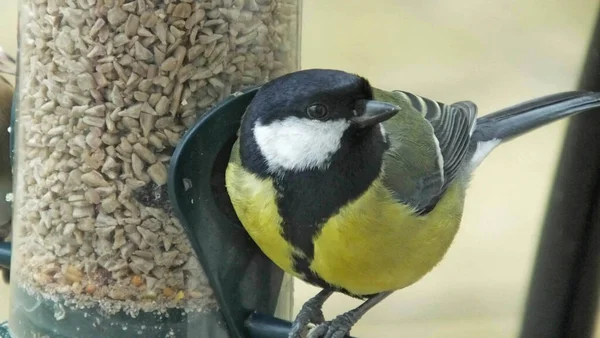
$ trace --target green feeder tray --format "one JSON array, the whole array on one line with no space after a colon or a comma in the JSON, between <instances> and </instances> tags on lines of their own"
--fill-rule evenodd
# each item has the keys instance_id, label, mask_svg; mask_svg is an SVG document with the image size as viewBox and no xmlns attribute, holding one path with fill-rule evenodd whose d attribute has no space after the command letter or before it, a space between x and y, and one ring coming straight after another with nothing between
<instances>
[{"instance_id":1,"label":"green feeder tray","mask_svg":"<svg viewBox=\"0 0 600 338\"><path fill-rule=\"evenodd\" d=\"M206 273L232 337L275 338L286 338L291 327L290 322L273 317L282 287L284 273L262 253L239 222L225 188L225 170L227 166L231 149L236 139L241 118L259 87L253 87L242 92L234 94L203 115L199 120L182 138L171 159L168 187L172 205L184 228L187 232L193 246ZM290 287L283 284L284 289Z\"/></svg>"}]
</instances>

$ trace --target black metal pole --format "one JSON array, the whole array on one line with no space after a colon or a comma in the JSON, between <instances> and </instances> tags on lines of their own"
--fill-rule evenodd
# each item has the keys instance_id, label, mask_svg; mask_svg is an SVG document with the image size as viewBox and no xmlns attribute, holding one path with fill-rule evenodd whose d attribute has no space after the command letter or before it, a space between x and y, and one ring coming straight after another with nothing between
<instances>
[{"instance_id":1,"label":"black metal pole","mask_svg":"<svg viewBox=\"0 0 600 338\"><path fill-rule=\"evenodd\" d=\"M597 308L600 270L600 108L573 117L568 126L560 160L543 227L525 310L525 314L521 334L522 338L542 337L546 338L571 337L583 338L592 337ZM579 87L586 90L600 91L600 21L597 21L590 44Z\"/></svg>"},{"instance_id":2,"label":"black metal pole","mask_svg":"<svg viewBox=\"0 0 600 338\"><path fill-rule=\"evenodd\" d=\"M0 268L4 268L8 269L10 268L11 252L11 243L7 242L0 242Z\"/></svg>"}]
</instances>

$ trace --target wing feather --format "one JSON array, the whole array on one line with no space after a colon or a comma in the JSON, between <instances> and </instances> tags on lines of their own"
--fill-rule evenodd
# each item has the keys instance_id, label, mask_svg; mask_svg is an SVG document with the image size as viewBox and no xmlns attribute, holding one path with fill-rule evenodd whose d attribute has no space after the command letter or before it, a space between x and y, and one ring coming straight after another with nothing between
<instances>
[{"instance_id":1,"label":"wing feather","mask_svg":"<svg viewBox=\"0 0 600 338\"><path fill-rule=\"evenodd\" d=\"M396 100L402 100L425 120L430 129L430 144L416 145L416 149L410 149L406 143L410 142L405 135L397 134L407 132L397 123L406 123L403 119L388 122L385 126L388 133L392 133L389 156L390 162L386 167L385 183L394 193L397 198L415 209L418 214L425 214L434 207L448 187L456 178L469 152L470 140L477 116L477 108L475 104L469 101L463 101L448 105L403 91L394 91L388 95L394 95ZM420 156L433 156L432 161L420 158ZM424 162L412 166L409 161ZM407 168L421 171L416 173L409 172ZM412 153L420 150L423 153Z\"/></svg>"}]
</instances>

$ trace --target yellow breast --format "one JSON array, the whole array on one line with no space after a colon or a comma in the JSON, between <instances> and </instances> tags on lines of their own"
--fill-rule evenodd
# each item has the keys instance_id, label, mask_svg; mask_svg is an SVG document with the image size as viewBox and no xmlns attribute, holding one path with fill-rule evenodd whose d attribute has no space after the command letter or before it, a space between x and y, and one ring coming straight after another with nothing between
<instances>
[{"instance_id":1,"label":"yellow breast","mask_svg":"<svg viewBox=\"0 0 600 338\"><path fill-rule=\"evenodd\" d=\"M281 221L275 199L276 192L271 179L262 179L247 171L240 165L236 163L229 163L226 172L226 186L233 206L239 219L251 237L265 254L279 267L290 274L296 275L292 268L293 264L291 257L293 250L289 243L282 238Z\"/></svg>"},{"instance_id":2,"label":"yellow breast","mask_svg":"<svg viewBox=\"0 0 600 338\"><path fill-rule=\"evenodd\" d=\"M441 260L448 249L458 229L462 213L465 189L457 184L451 186L433 211L422 217L415 217L407 207L394 201L390 192L377 180L374 185L360 197L340 210L338 214L330 218L316 238L314 257L310 268L324 280L358 295L364 295L403 288L419 280ZM230 163L226 175L227 189L237 214L247 231L264 253L287 273L300 277L293 269L292 254L294 249L282 236L281 221L275 200L276 192L270 179L261 179L245 170L238 164Z\"/></svg>"},{"instance_id":3,"label":"yellow breast","mask_svg":"<svg viewBox=\"0 0 600 338\"><path fill-rule=\"evenodd\" d=\"M318 273L320 277L332 284L340 286L358 295L365 295L400 289L416 282L432 269L445 255L459 227L463 209L464 189L456 184L450 187L435 209L423 217L415 217L407 206L393 201L391 193L377 180L374 185L358 199L345 207L336 215L331 218L315 241L315 253L311 268Z\"/></svg>"}]
</instances>

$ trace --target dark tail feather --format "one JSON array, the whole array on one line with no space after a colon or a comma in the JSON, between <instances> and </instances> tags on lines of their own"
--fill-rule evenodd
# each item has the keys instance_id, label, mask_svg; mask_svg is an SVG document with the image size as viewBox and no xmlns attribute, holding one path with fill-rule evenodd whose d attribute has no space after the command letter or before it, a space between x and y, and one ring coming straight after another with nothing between
<instances>
[{"instance_id":1,"label":"dark tail feather","mask_svg":"<svg viewBox=\"0 0 600 338\"><path fill-rule=\"evenodd\" d=\"M529 131L565 117L567 117L590 109L600 107L600 93L596 92L576 91L572 91L546 96L528 101L509 107L488 115L478 118L475 131L473 132L472 141L477 143L497 139L503 142L521 135Z\"/></svg>"}]
</instances>

